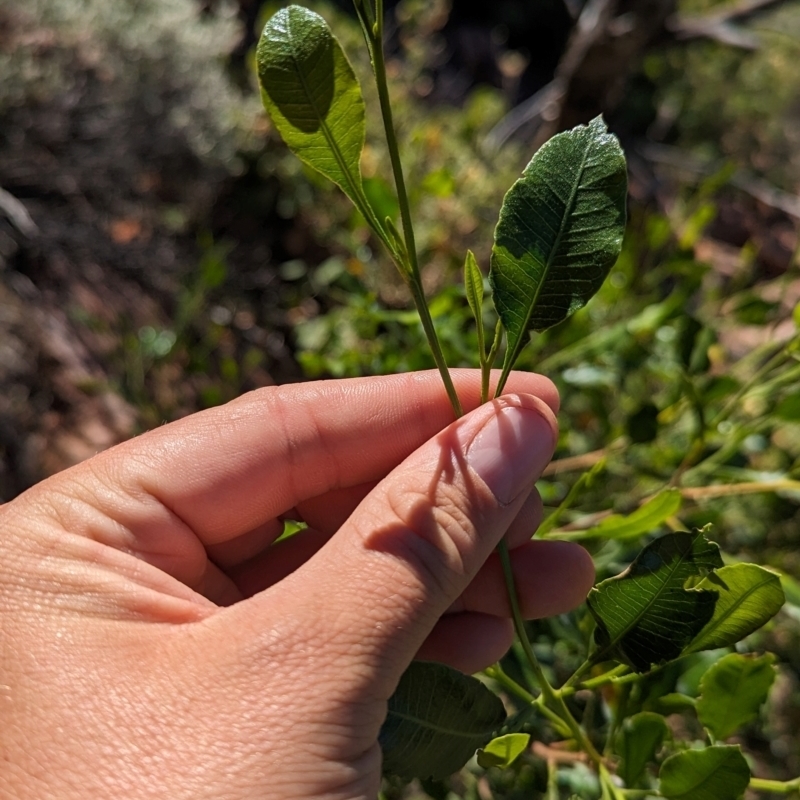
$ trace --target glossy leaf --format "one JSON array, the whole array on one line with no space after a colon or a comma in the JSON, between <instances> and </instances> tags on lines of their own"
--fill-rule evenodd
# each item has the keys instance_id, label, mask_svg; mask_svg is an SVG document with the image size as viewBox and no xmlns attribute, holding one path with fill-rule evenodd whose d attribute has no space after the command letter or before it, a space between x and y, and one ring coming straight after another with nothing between
<instances>
[{"instance_id":1,"label":"glossy leaf","mask_svg":"<svg viewBox=\"0 0 800 800\"><path fill-rule=\"evenodd\" d=\"M620 540L634 539L651 532L680 509L682 499L680 491L675 489L665 489L629 515L611 515L592 528L572 534L561 538L578 538L582 539L601 538Z\"/></svg>"},{"instance_id":2,"label":"glossy leaf","mask_svg":"<svg viewBox=\"0 0 800 800\"><path fill-rule=\"evenodd\" d=\"M662 795L673 800L738 800L743 794L750 780L750 770L740 748L732 746L714 746L699 750L690 750L673 755L663 762L660 772L660 790Z\"/></svg>"},{"instance_id":3,"label":"glossy leaf","mask_svg":"<svg viewBox=\"0 0 800 800\"><path fill-rule=\"evenodd\" d=\"M414 661L403 675L395 692L389 701L388 714L380 733L379 740L383 753L383 771L407 778L444 778L461 768L479 748L484 747L505 720L505 710L500 699L478 680L438 663Z\"/></svg>"},{"instance_id":4,"label":"glossy leaf","mask_svg":"<svg viewBox=\"0 0 800 800\"><path fill-rule=\"evenodd\" d=\"M347 58L324 19L310 10L292 5L279 11L267 22L258 44L256 58L264 105L277 129L288 146L300 159L339 185L359 208L363 203L363 191L360 170L360 158L365 138L365 109L359 83Z\"/></svg>"},{"instance_id":5,"label":"glossy leaf","mask_svg":"<svg viewBox=\"0 0 800 800\"><path fill-rule=\"evenodd\" d=\"M508 768L526 750L530 742L530 734L524 733L510 733L492 739L486 746L478 751L477 756L478 764L485 769L492 767Z\"/></svg>"},{"instance_id":6,"label":"glossy leaf","mask_svg":"<svg viewBox=\"0 0 800 800\"><path fill-rule=\"evenodd\" d=\"M476 323L479 349L480 354L485 354L485 336L483 323L482 308L484 296L483 276L472 251L468 250L464 266L464 283L466 298Z\"/></svg>"},{"instance_id":7,"label":"glossy leaf","mask_svg":"<svg viewBox=\"0 0 800 800\"><path fill-rule=\"evenodd\" d=\"M698 583L696 588L716 591L719 595L712 618L686 648L685 653L731 646L762 626L780 610L784 603L785 599L779 575L755 564L739 563L721 568Z\"/></svg>"},{"instance_id":8,"label":"glossy leaf","mask_svg":"<svg viewBox=\"0 0 800 800\"><path fill-rule=\"evenodd\" d=\"M616 137L608 133L605 123L598 117L589 124L555 136L535 154L520 178L506 194L495 231L490 276L495 306L506 330L508 344L503 374L510 370L532 331L542 331L562 321L584 305L596 292L620 254L626 218L627 175L624 155Z\"/></svg>"},{"instance_id":9,"label":"glossy leaf","mask_svg":"<svg viewBox=\"0 0 800 800\"><path fill-rule=\"evenodd\" d=\"M716 592L696 589L684 589L685 583L723 565L718 546L708 541L701 531L670 533L656 540L644 548L627 570L615 577L605 580L592 589L587 600L590 610L598 624L595 635L598 650L594 660L613 657L640 671L676 658L712 617L717 596Z\"/></svg>"},{"instance_id":10,"label":"glossy leaf","mask_svg":"<svg viewBox=\"0 0 800 800\"><path fill-rule=\"evenodd\" d=\"M774 656L768 653L760 657L755 657L733 653L724 657L705 672L700 684L700 695L696 704L698 719L717 739L725 739L745 724L757 717L759 709L766 699L775 676Z\"/></svg>"},{"instance_id":11,"label":"glossy leaf","mask_svg":"<svg viewBox=\"0 0 800 800\"><path fill-rule=\"evenodd\" d=\"M616 751L622 760L617 772L628 787L635 785L644 774L647 764L653 761L658 750L669 735L669 729L662 715L650 712L642 712L626 719L617 737Z\"/></svg>"}]
</instances>

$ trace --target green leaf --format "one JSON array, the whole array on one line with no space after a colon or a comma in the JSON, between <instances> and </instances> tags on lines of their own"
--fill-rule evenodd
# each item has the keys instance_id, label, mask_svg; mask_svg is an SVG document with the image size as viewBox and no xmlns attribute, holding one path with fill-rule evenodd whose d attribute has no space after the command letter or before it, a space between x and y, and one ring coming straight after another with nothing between
<instances>
[{"instance_id":1,"label":"green leaf","mask_svg":"<svg viewBox=\"0 0 800 800\"><path fill-rule=\"evenodd\" d=\"M323 18L310 10L292 5L277 12L265 26L257 47L256 58L264 105L285 142L299 158L340 186L363 213L365 203L360 171L360 158L365 139L365 109L359 83L345 54Z\"/></svg>"},{"instance_id":2,"label":"green leaf","mask_svg":"<svg viewBox=\"0 0 800 800\"><path fill-rule=\"evenodd\" d=\"M583 531L572 532L561 538L574 538L578 539L601 538L620 540L634 539L647 533L651 532L680 509L682 497L679 489L665 489L629 515L612 515L606 518L596 526Z\"/></svg>"},{"instance_id":3,"label":"green leaf","mask_svg":"<svg viewBox=\"0 0 800 800\"><path fill-rule=\"evenodd\" d=\"M509 372L532 331L542 331L562 321L584 305L596 292L620 254L626 218L627 178L625 158L617 138L608 133L602 118L598 117L589 124L555 136L540 148L505 197L494 236L490 275L494 304L509 336L503 375Z\"/></svg>"},{"instance_id":4,"label":"green leaf","mask_svg":"<svg viewBox=\"0 0 800 800\"><path fill-rule=\"evenodd\" d=\"M717 597L716 592L683 588L688 581L723 565L718 546L708 541L701 531L671 533L654 541L642 550L631 565L621 574L602 582L592 589L587 599L589 608L598 625L594 636L598 649L594 657L596 663L612 655L641 673L650 667L676 658L712 617Z\"/></svg>"},{"instance_id":5,"label":"green leaf","mask_svg":"<svg viewBox=\"0 0 800 800\"><path fill-rule=\"evenodd\" d=\"M766 699L775 676L774 656L770 653L757 657L733 653L724 657L705 672L700 684L700 695L696 704L698 718L716 739L725 739L746 723L757 717L759 709Z\"/></svg>"},{"instance_id":6,"label":"green leaf","mask_svg":"<svg viewBox=\"0 0 800 800\"><path fill-rule=\"evenodd\" d=\"M482 362L485 357L485 336L483 323L482 308L484 293L483 276L472 251L468 250L465 260L464 269L464 284L466 297L476 323L479 349Z\"/></svg>"},{"instance_id":7,"label":"green leaf","mask_svg":"<svg viewBox=\"0 0 800 800\"><path fill-rule=\"evenodd\" d=\"M695 588L717 591L718 598L713 615L707 624L691 642L684 652L690 653L733 645L762 626L778 612L786 601L779 574L751 563L740 563L723 567L700 581Z\"/></svg>"},{"instance_id":8,"label":"green leaf","mask_svg":"<svg viewBox=\"0 0 800 800\"><path fill-rule=\"evenodd\" d=\"M750 770L739 746L714 746L699 750L691 750L676 754L666 759L662 765L660 772L660 790L663 795L671 800L738 800L744 792L750 780Z\"/></svg>"},{"instance_id":9,"label":"green leaf","mask_svg":"<svg viewBox=\"0 0 800 800\"><path fill-rule=\"evenodd\" d=\"M616 752L623 759L617 772L628 787L634 786L644 774L647 764L653 761L658 750L669 735L669 729L662 715L650 712L642 712L626 719L619 732L616 742Z\"/></svg>"},{"instance_id":10,"label":"green leaf","mask_svg":"<svg viewBox=\"0 0 800 800\"><path fill-rule=\"evenodd\" d=\"M477 763L485 769L492 767L508 768L527 748L530 741L530 734L524 733L510 733L493 739L483 748L477 751Z\"/></svg>"},{"instance_id":11,"label":"green leaf","mask_svg":"<svg viewBox=\"0 0 800 800\"><path fill-rule=\"evenodd\" d=\"M383 753L383 770L406 778L444 778L457 771L470 759L477 749L486 745L507 717L500 699L478 680L438 663L426 662L412 662L389 701L388 714L380 732L379 740Z\"/></svg>"}]
</instances>

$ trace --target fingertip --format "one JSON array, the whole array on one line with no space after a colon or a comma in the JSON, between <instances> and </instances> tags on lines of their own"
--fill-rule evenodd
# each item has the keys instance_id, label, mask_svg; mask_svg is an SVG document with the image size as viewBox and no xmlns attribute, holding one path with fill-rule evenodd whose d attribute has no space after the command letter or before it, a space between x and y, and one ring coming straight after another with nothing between
<instances>
[{"instance_id":1,"label":"fingertip","mask_svg":"<svg viewBox=\"0 0 800 800\"><path fill-rule=\"evenodd\" d=\"M497 662L506 654L513 642L514 632L511 620L480 613L465 612L446 615L441 618L418 652L415 659L441 662L466 674L473 674Z\"/></svg>"},{"instance_id":2,"label":"fingertip","mask_svg":"<svg viewBox=\"0 0 800 800\"><path fill-rule=\"evenodd\" d=\"M593 560L587 550L579 544L562 541L541 541L536 544L541 548L546 545L548 560L559 567L554 571L558 584L555 594L557 609L550 613L565 613L574 609L584 602L595 581L595 569Z\"/></svg>"}]
</instances>

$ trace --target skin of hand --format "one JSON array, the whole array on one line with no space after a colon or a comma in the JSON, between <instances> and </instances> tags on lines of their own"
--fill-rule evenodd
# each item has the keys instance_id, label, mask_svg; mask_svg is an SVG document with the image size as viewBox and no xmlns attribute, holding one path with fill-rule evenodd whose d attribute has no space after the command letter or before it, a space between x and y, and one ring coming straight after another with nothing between
<instances>
[{"instance_id":1,"label":"skin of hand","mask_svg":"<svg viewBox=\"0 0 800 800\"><path fill-rule=\"evenodd\" d=\"M0 509L0 798L52 799L143 798L238 800L245 798L374 798L379 790L381 757L377 736L398 678L414 657L439 660L470 673L497 661L513 640L507 598L495 547L504 535L509 542L523 612L530 618L564 612L582 601L593 580L592 562L575 544L529 540L541 517L541 502L533 485L554 452L558 393L545 377L514 373L504 397L478 408L480 376L467 369L452 374L468 414L456 422L436 372L269 387L145 434L37 485ZM303 519L309 528L275 545L285 518Z\"/></svg>"}]
</instances>

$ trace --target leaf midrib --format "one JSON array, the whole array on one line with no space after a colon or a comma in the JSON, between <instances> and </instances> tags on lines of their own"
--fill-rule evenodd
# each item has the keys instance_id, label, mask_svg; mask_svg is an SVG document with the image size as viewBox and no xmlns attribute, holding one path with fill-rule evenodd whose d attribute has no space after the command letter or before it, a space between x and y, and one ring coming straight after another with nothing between
<instances>
[{"instance_id":1,"label":"leaf midrib","mask_svg":"<svg viewBox=\"0 0 800 800\"><path fill-rule=\"evenodd\" d=\"M763 587L769 584L771 580L769 576L765 576L760 583L749 588L738 600L733 603L728 611L719 619L718 623L709 629L705 637L702 637L707 628L702 629L694 639L697 640L708 637L708 635L719 629L722 624L754 593ZM708 625L713 624L713 618L709 621Z\"/></svg>"},{"instance_id":2,"label":"leaf midrib","mask_svg":"<svg viewBox=\"0 0 800 800\"><path fill-rule=\"evenodd\" d=\"M287 28L291 49L291 58L300 81L307 98L320 124L321 129L342 173L345 177L352 195L360 201L362 200L360 186L354 183L352 176L341 152L328 126L325 118L318 109L297 58L294 43L294 36L291 30L292 25L291 15L287 13ZM336 93L335 77L336 72L334 63L334 83L332 106L335 101ZM334 50L334 61L335 63L335 40L331 43Z\"/></svg>"},{"instance_id":3,"label":"leaf midrib","mask_svg":"<svg viewBox=\"0 0 800 800\"><path fill-rule=\"evenodd\" d=\"M388 713L389 717L393 716L400 719L431 730L435 732L470 740L481 737L487 734L491 734L495 729L494 727L470 733L463 730L451 729L420 718L420 717L391 709Z\"/></svg>"},{"instance_id":4,"label":"leaf midrib","mask_svg":"<svg viewBox=\"0 0 800 800\"><path fill-rule=\"evenodd\" d=\"M639 622L645 615L660 596L674 574L683 563L687 556L692 553L694 546L694 540L692 540L689 551L679 556L666 579L664 580L651 599L629 625L598 654L597 658L599 658L615 648L619 643Z\"/></svg>"},{"instance_id":5,"label":"leaf midrib","mask_svg":"<svg viewBox=\"0 0 800 800\"><path fill-rule=\"evenodd\" d=\"M531 300L515 347L508 353L504 367L504 372L510 369L524 345L524 335L527 330L540 294L545 284L565 231L568 222L572 214L580 187L593 140L589 135L578 174L573 186L568 202L565 207L554 244L546 262L544 272Z\"/></svg>"}]
</instances>

